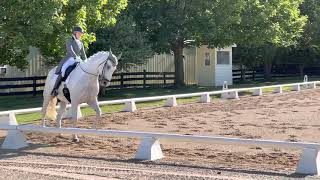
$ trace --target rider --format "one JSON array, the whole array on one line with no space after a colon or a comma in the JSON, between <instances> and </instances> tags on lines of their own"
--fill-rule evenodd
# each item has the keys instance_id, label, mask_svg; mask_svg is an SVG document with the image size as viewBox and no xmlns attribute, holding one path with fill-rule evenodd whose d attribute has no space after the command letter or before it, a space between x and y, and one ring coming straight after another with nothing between
<instances>
[{"instance_id":1,"label":"rider","mask_svg":"<svg viewBox=\"0 0 320 180\"><path fill-rule=\"evenodd\" d=\"M87 59L84 48L83 44L80 40L80 38L84 33L83 29L79 26L75 26L73 30L73 33L71 38L67 41L66 45L67 49L67 53L64 59L61 60L55 72L58 76L51 94L54 96L58 96L58 89L64 76L65 76L65 72L68 67L78 62L82 61L82 59L86 60Z\"/></svg>"}]
</instances>

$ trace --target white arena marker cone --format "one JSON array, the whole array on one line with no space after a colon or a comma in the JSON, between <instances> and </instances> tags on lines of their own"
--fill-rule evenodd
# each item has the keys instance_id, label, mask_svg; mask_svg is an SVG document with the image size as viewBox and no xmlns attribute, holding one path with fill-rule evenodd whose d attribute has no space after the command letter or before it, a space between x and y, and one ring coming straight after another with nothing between
<instances>
[{"instance_id":1,"label":"white arena marker cone","mask_svg":"<svg viewBox=\"0 0 320 180\"><path fill-rule=\"evenodd\" d=\"M1 149L18 149L29 146L24 135L21 131L17 130L8 130L8 133L2 145L1 144ZM0 117L0 125L18 125L15 116L13 112L12 112L7 115L3 116Z\"/></svg>"},{"instance_id":2,"label":"white arena marker cone","mask_svg":"<svg viewBox=\"0 0 320 180\"><path fill-rule=\"evenodd\" d=\"M228 90L228 85L227 81L224 81L223 85L223 89L221 90Z\"/></svg>"},{"instance_id":3,"label":"white arena marker cone","mask_svg":"<svg viewBox=\"0 0 320 180\"><path fill-rule=\"evenodd\" d=\"M221 94L221 99L228 99L232 98L232 95L228 92L224 93ZM224 81L222 90L225 91L223 90L228 90L228 85L227 81Z\"/></svg>"},{"instance_id":4,"label":"white arena marker cone","mask_svg":"<svg viewBox=\"0 0 320 180\"><path fill-rule=\"evenodd\" d=\"M64 114L62 119L65 119L72 118L72 112L71 108L68 108L66 112ZM82 114L80 106L78 106L78 118L82 118L83 117Z\"/></svg>"},{"instance_id":5,"label":"white arena marker cone","mask_svg":"<svg viewBox=\"0 0 320 180\"><path fill-rule=\"evenodd\" d=\"M304 77L304 82L308 82L308 76L306 74Z\"/></svg>"},{"instance_id":6,"label":"white arena marker cone","mask_svg":"<svg viewBox=\"0 0 320 180\"><path fill-rule=\"evenodd\" d=\"M152 161L160 159L164 157L160 146L159 140L154 138L148 137L147 137L143 139L135 156L135 159L142 160L150 160Z\"/></svg>"},{"instance_id":7,"label":"white arena marker cone","mask_svg":"<svg viewBox=\"0 0 320 180\"><path fill-rule=\"evenodd\" d=\"M304 83L307 83L308 81L308 76L306 74L304 77ZM304 88L308 88L308 84L304 84L304 86L303 84Z\"/></svg>"},{"instance_id":8,"label":"white arena marker cone","mask_svg":"<svg viewBox=\"0 0 320 180\"><path fill-rule=\"evenodd\" d=\"M316 149L307 149L307 148L303 150L300 160L299 159L298 165L296 171L297 174L317 175L320 175L320 155L318 150Z\"/></svg>"},{"instance_id":9,"label":"white arena marker cone","mask_svg":"<svg viewBox=\"0 0 320 180\"><path fill-rule=\"evenodd\" d=\"M203 94L202 96L201 94L200 101L202 103L210 103L211 102L210 95L208 94Z\"/></svg>"},{"instance_id":10,"label":"white arena marker cone","mask_svg":"<svg viewBox=\"0 0 320 180\"><path fill-rule=\"evenodd\" d=\"M134 101L129 101L131 102L126 102L125 105L125 107L123 111L128 112L133 112L137 110L136 105Z\"/></svg>"},{"instance_id":11,"label":"white arena marker cone","mask_svg":"<svg viewBox=\"0 0 320 180\"><path fill-rule=\"evenodd\" d=\"M172 107L177 106L177 104L176 97L172 97L168 99L167 100L165 104L165 107Z\"/></svg>"}]
</instances>

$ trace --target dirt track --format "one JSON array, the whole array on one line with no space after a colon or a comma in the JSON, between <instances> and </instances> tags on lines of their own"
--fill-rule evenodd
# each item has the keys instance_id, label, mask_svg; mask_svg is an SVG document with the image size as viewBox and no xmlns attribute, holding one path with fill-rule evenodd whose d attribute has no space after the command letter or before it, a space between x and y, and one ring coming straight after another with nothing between
<instances>
[{"instance_id":1,"label":"dirt track","mask_svg":"<svg viewBox=\"0 0 320 180\"><path fill-rule=\"evenodd\" d=\"M230 146L205 143L177 142L165 140L161 140L162 149L166 157L154 162L138 161L132 160L139 143L139 139L108 137L80 137L80 144L72 143L69 136L61 136L33 133L28 135L28 139L32 142L32 146L23 150L14 152L10 151L0 151L0 179L50 179L103 179L107 178L124 179L275 179L298 178L294 173L301 150L278 148L268 148L256 146ZM240 100L215 100L211 103L203 104L198 103L183 105L172 108L156 108L139 110L134 113L122 113L106 114L101 125L101 129L112 129L163 132L179 134L189 134L223 136L231 137L293 141L304 141L320 143L319 137L320 133L320 89L306 90L299 92L287 92L283 94L270 94L258 97L242 96ZM94 117L81 119L78 127L91 127ZM318 177L306 177L315 180Z\"/></svg>"}]
</instances>

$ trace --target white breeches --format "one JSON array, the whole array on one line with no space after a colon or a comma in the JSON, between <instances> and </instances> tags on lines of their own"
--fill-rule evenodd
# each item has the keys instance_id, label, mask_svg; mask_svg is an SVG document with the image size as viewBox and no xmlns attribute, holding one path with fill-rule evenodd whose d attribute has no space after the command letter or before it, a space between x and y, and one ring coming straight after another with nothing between
<instances>
[{"instance_id":1,"label":"white breeches","mask_svg":"<svg viewBox=\"0 0 320 180\"><path fill-rule=\"evenodd\" d=\"M70 57L63 65L61 69L62 77L66 76L65 75L65 72L67 68L77 62L75 60L73 57Z\"/></svg>"}]
</instances>

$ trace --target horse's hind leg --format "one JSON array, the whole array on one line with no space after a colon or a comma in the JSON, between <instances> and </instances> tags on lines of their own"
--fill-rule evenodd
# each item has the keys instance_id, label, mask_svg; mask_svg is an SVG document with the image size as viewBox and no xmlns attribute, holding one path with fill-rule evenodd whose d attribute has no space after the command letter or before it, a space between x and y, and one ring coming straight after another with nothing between
<instances>
[{"instance_id":1,"label":"horse's hind leg","mask_svg":"<svg viewBox=\"0 0 320 180\"><path fill-rule=\"evenodd\" d=\"M42 121L41 123L44 128L46 125L46 119L45 119L47 111L47 108L51 99L48 97L44 97L43 102L42 110L41 111L42 117Z\"/></svg>"},{"instance_id":2,"label":"horse's hind leg","mask_svg":"<svg viewBox=\"0 0 320 180\"><path fill-rule=\"evenodd\" d=\"M64 112L65 114L66 108L66 103L61 101L60 104L60 106L56 121L57 123L57 128L61 128L61 122Z\"/></svg>"},{"instance_id":3,"label":"horse's hind leg","mask_svg":"<svg viewBox=\"0 0 320 180\"><path fill-rule=\"evenodd\" d=\"M94 128L97 129L98 122L102 121L101 120L101 110L98 104L98 102L96 98L95 100L88 103L88 105L94 109L96 113L96 118L94 124Z\"/></svg>"}]
</instances>

